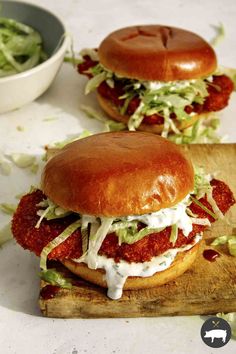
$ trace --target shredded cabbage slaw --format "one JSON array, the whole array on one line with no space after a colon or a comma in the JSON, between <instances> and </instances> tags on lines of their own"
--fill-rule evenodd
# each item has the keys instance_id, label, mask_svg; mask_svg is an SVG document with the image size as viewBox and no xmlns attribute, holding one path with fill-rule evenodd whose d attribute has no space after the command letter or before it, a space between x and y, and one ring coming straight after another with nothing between
<instances>
[{"instance_id":1,"label":"shredded cabbage slaw","mask_svg":"<svg viewBox=\"0 0 236 354\"><path fill-rule=\"evenodd\" d=\"M3 77L23 72L32 68L47 59L47 55L43 50L43 46L42 39L39 33L31 27L12 19L2 17L0 20L0 77Z\"/></svg>"},{"instance_id":2,"label":"shredded cabbage slaw","mask_svg":"<svg viewBox=\"0 0 236 354\"><path fill-rule=\"evenodd\" d=\"M128 126L129 130L136 130L141 123L145 115L160 114L164 117L164 126L162 136L167 137L171 129L177 134L181 134L170 116L174 112L178 121L188 120L192 119L192 115L185 112L184 108L189 105L196 103L202 104L208 95L207 87L208 83L212 80L211 76L207 78L199 79L168 82L153 81L139 81L139 80L123 78L113 73L109 70L105 68L102 64L98 63L97 65L89 69L88 72L94 76L88 81L88 82L85 88L85 94L87 94L94 90L104 81L111 87L114 87L116 82L121 82L125 92L120 98L125 100L125 102L120 113L125 115L128 104L133 97L139 97L141 101L138 107L129 119ZM86 54L97 60L97 52L91 49L86 51ZM84 49L80 54L83 56L85 51Z\"/></svg>"}]
</instances>

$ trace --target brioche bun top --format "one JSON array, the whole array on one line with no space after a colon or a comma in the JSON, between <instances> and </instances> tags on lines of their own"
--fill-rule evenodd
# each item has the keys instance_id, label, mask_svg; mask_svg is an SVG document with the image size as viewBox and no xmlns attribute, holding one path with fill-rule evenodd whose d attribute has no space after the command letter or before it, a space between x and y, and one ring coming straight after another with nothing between
<instances>
[{"instance_id":1,"label":"brioche bun top","mask_svg":"<svg viewBox=\"0 0 236 354\"><path fill-rule=\"evenodd\" d=\"M83 214L109 217L135 215L150 213L173 206L183 199L194 187L194 173L192 165L179 146L157 135L141 132L111 132L93 135L67 145L46 163L42 176L42 190L52 201L63 208Z\"/></svg>"},{"instance_id":2,"label":"brioche bun top","mask_svg":"<svg viewBox=\"0 0 236 354\"><path fill-rule=\"evenodd\" d=\"M104 39L99 47L98 52L100 63L105 67L120 76L139 80L162 81L166 82L169 81L195 79L207 76L211 74L215 71L217 65L215 53L213 49L203 38L192 32L178 28L159 25L144 25L142 26L134 26L123 28L113 32Z\"/></svg>"}]
</instances>

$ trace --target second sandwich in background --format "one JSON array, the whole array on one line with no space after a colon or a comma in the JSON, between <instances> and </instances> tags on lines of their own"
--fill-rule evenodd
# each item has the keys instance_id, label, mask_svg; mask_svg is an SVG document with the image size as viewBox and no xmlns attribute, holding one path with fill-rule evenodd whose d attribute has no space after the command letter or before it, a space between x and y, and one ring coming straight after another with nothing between
<instances>
[{"instance_id":1,"label":"second sandwich in background","mask_svg":"<svg viewBox=\"0 0 236 354\"><path fill-rule=\"evenodd\" d=\"M82 50L81 54L83 61L78 66L79 73L87 75L89 79L85 89L86 94L96 89L98 101L105 112L116 121L125 123L129 130L139 130L151 132L167 137L171 132L181 136L183 130L191 126L201 118L211 117L212 112L219 111L226 107L234 86L230 78L217 71L217 62L214 50L205 40L196 34L180 28L158 25L146 25L144 26L133 26L120 29L108 35L102 42L97 50L89 49Z\"/></svg>"}]
</instances>

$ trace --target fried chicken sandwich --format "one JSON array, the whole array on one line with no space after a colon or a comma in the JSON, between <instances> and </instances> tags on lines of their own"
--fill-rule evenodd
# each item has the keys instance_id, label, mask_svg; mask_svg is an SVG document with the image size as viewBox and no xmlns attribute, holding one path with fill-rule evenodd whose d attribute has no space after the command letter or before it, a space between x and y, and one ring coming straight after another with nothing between
<instances>
[{"instance_id":1,"label":"fried chicken sandwich","mask_svg":"<svg viewBox=\"0 0 236 354\"><path fill-rule=\"evenodd\" d=\"M46 163L42 177L41 189L33 190L22 198L13 218L12 229L15 238L21 246L32 251L41 258L40 265L43 272L47 272L47 260L59 260L74 273L88 281L108 289L108 296L113 299L121 298L123 289L141 289L157 286L173 280L187 270L195 260L204 229L225 213L235 201L231 191L225 183L201 172L194 172L192 164L179 146L157 135L144 132L112 132L97 134L68 144Z\"/></svg>"},{"instance_id":2,"label":"fried chicken sandwich","mask_svg":"<svg viewBox=\"0 0 236 354\"><path fill-rule=\"evenodd\" d=\"M228 76L218 73L216 55L212 47L200 36L187 30L168 26L156 25L146 25L142 26L133 26L120 29L113 32L104 39L96 50L90 49L85 49L81 51L82 61L78 66L79 73L86 75L89 79L85 89L86 94L96 89L98 102L103 109L113 120L125 123L129 130L141 130L160 134L166 138L171 131L178 135L186 128L197 122L199 118L210 117L212 112L220 111L227 106L230 95L234 87L232 80Z\"/></svg>"}]
</instances>

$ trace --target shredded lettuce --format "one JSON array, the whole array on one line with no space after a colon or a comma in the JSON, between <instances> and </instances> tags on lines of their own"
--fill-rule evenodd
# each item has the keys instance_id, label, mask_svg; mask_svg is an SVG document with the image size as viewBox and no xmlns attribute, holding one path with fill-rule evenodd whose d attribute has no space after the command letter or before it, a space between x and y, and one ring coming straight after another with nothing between
<instances>
[{"instance_id":1,"label":"shredded lettuce","mask_svg":"<svg viewBox=\"0 0 236 354\"><path fill-rule=\"evenodd\" d=\"M212 187L210 183L211 179L211 175L205 173L203 167L199 166L194 166L194 194L198 200L205 196L204 195L209 193L212 189Z\"/></svg>"},{"instance_id":2,"label":"shredded lettuce","mask_svg":"<svg viewBox=\"0 0 236 354\"><path fill-rule=\"evenodd\" d=\"M89 240L88 225L85 227L83 227L83 223L81 228L82 244L82 253L83 255L87 252L88 248Z\"/></svg>"},{"instance_id":3,"label":"shredded lettuce","mask_svg":"<svg viewBox=\"0 0 236 354\"><path fill-rule=\"evenodd\" d=\"M105 124L105 131L119 131L127 129L125 124L121 122L117 122L113 120L108 119L104 116L92 108L88 106L84 105L81 105L80 107L82 111L86 113L86 115L90 118L95 119Z\"/></svg>"},{"instance_id":4,"label":"shredded lettuce","mask_svg":"<svg viewBox=\"0 0 236 354\"><path fill-rule=\"evenodd\" d=\"M224 27L222 23L219 23L219 25L212 25L212 26L215 31L215 35L210 42L210 44L214 47L218 45L225 37L225 31Z\"/></svg>"},{"instance_id":5,"label":"shredded lettuce","mask_svg":"<svg viewBox=\"0 0 236 354\"><path fill-rule=\"evenodd\" d=\"M10 156L15 165L20 168L25 168L32 167L32 166L35 162L36 161L36 157L33 155L31 155L23 153L12 153L11 156Z\"/></svg>"},{"instance_id":6,"label":"shredded lettuce","mask_svg":"<svg viewBox=\"0 0 236 354\"><path fill-rule=\"evenodd\" d=\"M97 88L106 78L106 73L104 72L101 73L95 76L87 82L87 84L85 88L85 93L86 95Z\"/></svg>"},{"instance_id":7,"label":"shredded lettuce","mask_svg":"<svg viewBox=\"0 0 236 354\"><path fill-rule=\"evenodd\" d=\"M97 264L96 257L99 250L114 220L114 218L102 217L100 219L101 223L97 230L95 234L91 233L93 232L93 228L91 226L90 238L89 238L88 259L88 267L92 269L96 269L97 268Z\"/></svg>"},{"instance_id":8,"label":"shredded lettuce","mask_svg":"<svg viewBox=\"0 0 236 354\"><path fill-rule=\"evenodd\" d=\"M7 203L0 203L0 209L3 213L11 215L13 215L16 210L16 205Z\"/></svg>"},{"instance_id":9,"label":"shredded lettuce","mask_svg":"<svg viewBox=\"0 0 236 354\"><path fill-rule=\"evenodd\" d=\"M216 220L217 218L217 216L210 210L202 204L199 200L192 196L191 197L192 201L197 205L203 210L211 216Z\"/></svg>"},{"instance_id":10,"label":"shredded lettuce","mask_svg":"<svg viewBox=\"0 0 236 354\"><path fill-rule=\"evenodd\" d=\"M72 137L70 137L62 141L59 141L54 143L49 147L57 148L61 149L62 148L68 144L80 139L82 139L91 135L93 134L91 132L87 130L83 130L79 135L76 135Z\"/></svg>"},{"instance_id":11,"label":"shredded lettuce","mask_svg":"<svg viewBox=\"0 0 236 354\"><path fill-rule=\"evenodd\" d=\"M11 230L11 225L9 222L8 224L4 226L4 227L0 229L0 248L4 244L10 240L14 239L13 238L13 236Z\"/></svg>"},{"instance_id":12,"label":"shredded lettuce","mask_svg":"<svg viewBox=\"0 0 236 354\"><path fill-rule=\"evenodd\" d=\"M236 236L231 238L228 241L228 245L229 251L232 256L236 257Z\"/></svg>"},{"instance_id":13,"label":"shredded lettuce","mask_svg":"<svg viewBox=\"0 0 236 354\"><path fill-rule=\"evenodd\" d=\"M234 235L226 236L228 235L225 235L218 237L210 244L213 246L217 246L227 244L229 251L229 252L232 256L236 257L236 236Z\"/></svg>"},{"instance_id":14,"label":"shredded lettuce","mask_svg":"<svg viewBox=\"0 0 236 354\"><path fill-rule=\"evenodd\" d=\"M192 217L191 219L193 224L199 225L210 226L211 226L211 224L209 220L210 219L204 218L198 218Z\"/></svg>"},{"instance_id":15,"label":"shredded lettuce","mask_svg":"<svg viewBox=\"0 0 236 354\"><path fill-rule=\"evenodd\" d=\"M50 269L44 270L39 273L41 279L45 281L46 282L59 287L67 289L71 289L72 287L71 281L63 276L63 274L57 271L55 271L57 270L52 268Z\"/></svg>"},{"instance_id":16,"label":"shredded lettuce","mask_svg":"<svg viewBox=\"0 0 236 354\"><path fill-rule=\"evenodd\" d=\"M236 336L236 312L233 312L225 314L223 313L217 313L216 316L225 320L228 322L231 328L231 332L233 337L234 337L235 340Z\"/></svg>"},{"instance_id":17,"label":"shredded lettuce","mask_svg":"<svg viewBox=\"0 0 236 354\"><path fill-rule=\"evenodd\" d=\"M219 136L218 131L220 121L213 112L212 114L208 114L208 119L203 118L199 119L191 126L182 130L179 134L171 133L168 135L168 139L178 144L188 144L211 143L220 143L224 140L224 136L223 138Z\"/></svg>"},{"instance_id":18,"label":"shredded lettuce","mask_svg":"<svg viewBox=\"0 0 236 354\"><path fill-rule=\"evenodd\" d=\"M118 236L120 246L123 243L132 244L140 240L146 236L152 233L156 233L161 231L165 228L153 228L145 227L138 231L138 224L137 220L132 222L123 222L122 228L120 228L115 231L117 236Z\"/></svg>"},{"instance_id":19,"label":"shredded lettuce","mask_svg":"<svg viewBox=\"0 0 236 354\"><path fill-rule=\"evenodd\" d=\"M73 234L73 232L77 230L81 225L81 221L80 219L71 224L61 233L54 239L45 246L42 251L40 255L40 267L43 271L47 270L47 258L49 254L52 250L63 242L69 237Z\"/></svg>"},{"instance_id":20,"label":"shredded lettuce","mask_svg":"<svg viewBox=\"0 0 236 354\"><path fill-rule=\"evenodd\" d=\"M205 208L207 207L201 208L206 211L212 216L216 218L223 219L224 217L223 213L222 213L213 197L212 192L213 194L213 188L210 183L212 177L210 174L206 174L203 169L202 167L196 167L195 165L194 186L194 196L195 194L197 200L200 199L206 195L208 201L211 205L213 210L213 214L209 209ZM201 203L198 200L198 202L199 207Z\"/></svg>"},{"instance_id":21,"label":"shredded lettuce","mask_svg":"<svg viewBox=\"0 0 236 354\"><path fill-rule=\"evenodd\" d=\"M0 152L0 172L1 174L6 176L10 175L11 171L11 166L10 162L6 159L4 155Z\"/></svg>"},{"instance_id":22,"label":"shredded lettuce","mask_svg":"<svg viewBox=\"0 0 236 354\"><path fill-rule=\"evenodd\" d=\"M72 213L72 212L66 210L60 207L54 203L48 198L38 203L38 205L37 206L45 208L46 209L40 209L37 211L37 215L41 216L40 217L34 228L39 228L41 223L44 218L47 220L62 218Z\"/></svg>"},{"instance_id":23,"label":"shredded lettuce","mask_svg":"<svg viewBox=\"0 0 236 354\"><path fill-rule=\"evenodd\" d=\"M6 18L0 18L0 77L4 77L22 72L32 68L43 61L47 59L47 56L43 50L43 46L42 39L40 35L37 31L30 27L24 24L12 19Z\"/></svg>"},{"instance_id":24,"label":"shredded lettuce","mask_svg":"<svg viewBox=\"0 0 236 354\"><path fill-rule=\"evenodd\" d=\"M30 168L30 172L34 174L38 174L37 173L39 169L39 164L37 163L33 163Z\"/></svg>"},{"instance_id":25,"label":"shredded lettuce","mask_svg":"<svg viewBox=\"0 0 236 354\"><path fill-rule=\"evenodd\" d=\"M181 134L170 117L174 112L178 121L191 119L191 115L187 114L184 109L185 107L194 103L203 103L206 96L208 96L207 85L211 78L207 78L192 80L175 81L171 82L147 81L140 81L121 77L108 70L99 63L87 71L93 76L88 82L85 89L85 95L96 89L105 80L109 86L114 87L114 82L121 82L125 92L120 98L125 99L125 103L121 110L121 114L125 114L127 108L130 100L135 96L140 98L140 104L136 110L131 116L128 123L129 130L136 130L141 123L145 115L158 114L162 115L164 118L164 125L163 136L168 136L169 131L173 130L175 134Z\"/></svg>"},{"instance_id":26,"label":"shredded lettuce","mask_svg":"<svg viewBox=\"0 0 236 354\"><path fill-rule=\"evenodd\" d=\"M174 246L176 242L178 235L178 227L175 223L173 226L172 224L171 230L170 241L173 245Z\"/></svg>"}]
</instances>

